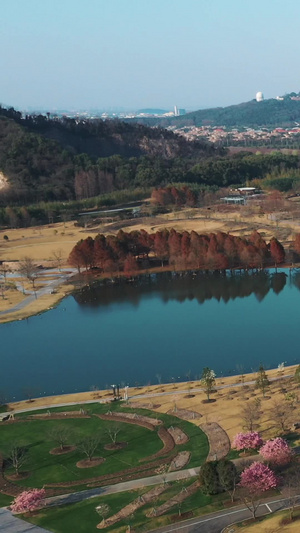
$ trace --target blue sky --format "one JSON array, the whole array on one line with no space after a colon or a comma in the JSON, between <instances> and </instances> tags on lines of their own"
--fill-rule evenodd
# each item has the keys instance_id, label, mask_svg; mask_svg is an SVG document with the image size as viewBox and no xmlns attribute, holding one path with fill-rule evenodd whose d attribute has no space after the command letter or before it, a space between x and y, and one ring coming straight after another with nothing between
<instances>
[{"instance_id":1,"label":"blue sky","mask_svg":"<svg viewBox=\"0 0 300 533\"><path fill-rule=\"evenodd\" d=\"M293 91L300 91L299 38L300 0L139 0L1 0L0 23L0 102L20 108L34 107L50 108L123 108L159 107L170 109L174 104L190 109L233 104L252 99L257 91L262 91L267 98Z\"/></svg>"}]
</instances>

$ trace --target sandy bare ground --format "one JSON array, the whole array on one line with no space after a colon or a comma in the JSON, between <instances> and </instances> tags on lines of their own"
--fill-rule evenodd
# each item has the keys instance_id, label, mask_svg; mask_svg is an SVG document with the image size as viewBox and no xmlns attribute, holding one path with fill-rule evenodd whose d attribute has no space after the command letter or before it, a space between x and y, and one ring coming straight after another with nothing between
<instances>
[{"instance_id":1,"label":"sandy bare ground","mask_svg":"<svg viewBox=\"0 0 300 533\"><path fill-rule=\"evenodd\" d=\"M180 445L184 444L189 441L189 438L183 430L178 427L173 427L168 428L168 431L171 435L176 445Z\"/></svg>"},{"instance_id":2,"label":"sandy bare ground","mask_svg":"<svg viewBox=\"0 0 300 533\"><path fill-rule=\"evenodd\" d=\"M160 516L166 513L170 509L176 505L180 504L186 499L199 490L199 482L198 480L188 487L183 491L179 492L177 495L170 499L160 506L147 512L146 516L149 517L156 516Z\"/></svg>"},{"instance_id":3,"label":"sandy bare ground","mask_svg":"<svg viewBox=\"0 0 300 533\"><path fill-rule=\"evenodd\" d=\"M188 464L191 455L190 452L185 451L181 451L177 455L173 460L168 470L170 472L182 469L183 468Z\"/></svg>"},{"instance_id":4,"label":"sandy bare ground","mask_svg":"<svg viewBox=\"0 0 300 533\"><path fill-rule=\"evenodd\" d=\"M230 443L229 438L227 434L224 430L218 423L214 422L209 422L211 423L201 424L200 427L206 434L208 438L209 442L209 453L206 461L213 461L217 459L219 460L225 457L229 453L230 449Z\"/></svg>"},{"instance_id":5,"label":"sandy bare ground","mask_svg":"<svg viewBox=\"0 0 300 533\"><path fill-rule=\"evenodd\" d=\"M159 495L163 493L167 488L163 486L156 486L148 491L126 506L121 509L120 511L106 519L101 521L97 526L98 529L106 528L126 518L131 515L143 506L149 503L158 498Z\"/></svg>"}]
</instances>

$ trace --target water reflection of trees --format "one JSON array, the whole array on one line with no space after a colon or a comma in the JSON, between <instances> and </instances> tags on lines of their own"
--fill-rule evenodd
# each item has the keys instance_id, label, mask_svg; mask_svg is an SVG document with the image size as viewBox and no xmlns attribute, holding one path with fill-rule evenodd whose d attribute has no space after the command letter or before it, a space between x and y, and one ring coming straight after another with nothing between
<instances>
[{"instance_id":1,"label":"water reflection of trees","mask_svg":"<svg viewBox=\"0 0 300 533\"><path fill-rule=\"evenodd\" d=\"M188 273L183 275L171 273L144 275L133 281L120 280L113 284L109 283L94 283L78 292L73 296L80 306L89 307L105 307L112 304L126 303L137 306L142 298L149 296L159 297L165 302L173 301L182 302L189 300L196 300L200 304L212 299L225 302L239 298L245 298L254 294L258 301L262 301L270 290L277 294L283 290L286 284L287 276L286 272L261 271L256 273L212 274L199 273L195 274ZM300 272L290 275L290 281L300 289Z\"/></svg>"}]
</instances>

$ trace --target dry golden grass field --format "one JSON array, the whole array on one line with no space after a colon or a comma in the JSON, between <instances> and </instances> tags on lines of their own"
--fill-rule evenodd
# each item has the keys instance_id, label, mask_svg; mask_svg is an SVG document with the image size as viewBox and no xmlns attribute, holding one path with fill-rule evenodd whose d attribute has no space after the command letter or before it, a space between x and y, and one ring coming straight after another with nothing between
<instances>
[{"instance_id":1,"label":"dry golden grass field","mask_svg":"<svg viewBox=\"0 0 300 533\"><path fill-rule=\"evenodd\" d=\"M300 398L300 389L293 379L279 379L294 374L296 366L285 367L282 371L275 369L267 371L268 378L277 378L277 380L271 383L264 399L259 389L245 383L256 379L256 373L215 379L217 390L211 397L217 401L210 403L205 403L206 396L203 391L192 391L201 387L200 381L183 382L171 384L163 384L141 387L134 387L129 389L130 405L134 407L145 407L165 413L171 410L175 415L177 410L184 409L191 411L190 421L197 424L217 422L227 433L231 441L235 434L243 430L243 422L241 416L241 408L246 402L251 402L257 398L261 401L261 417L257 423L257 429L265 439L276 436L279 432L270 413L275 401L281 403L286 401L286 394L291 393ZM103 390L41 398L36 399L32 402L25 401L10 404L9 407L14 410L25 409L29 407L39 408L45 406L54 406L61 403L82 402L95 399L112 399L112 391ZM297 400L291 416L291 424L300 420L300 408ZM202 415L202 417L194 420L192 415L193 411ZM134 398L138 395L143 398Z\"/></svg>"},{"instance_id":2,"label":"dry golden grass field","mask_svg":"<svg viewBox=\"0 0 300 533\"><path fill-rule=\"evenodd\" d=\"M121 228L125 231L130 231L134 229L146 229L149 233L165 228L174 228L179 231L190 231L194 230L200 233L207 233L221 231L242 236L247 236L256 228L267 241L273 236L279 238L285 246L289 246L299 228L299 220L285 212L277 216L263 215L257 214L257 209L250 209L245 206L240 207L216 206L209 209L205 208L194 209L188 208L156 217L135 219L129 222L124 221L96 224L86 228L77 227L73 222L61 223L35 227L16 229L8 229L0 231L0 261L4 261L14 272L18 267L18 261L27 256L43 267L57 267L58 263L54 256L61 255L61 266L66 267L69 254L76 242L90 235L94 236L98 233L116 233ZM28 305L21 311L13 312L0 316L0 322L24 318L48 309L54 305L73 289L71 280L68 286L64 285L60 286L55 294L44 295ZM10 284L5 293L5 298L0 299L0 312L8 310L24 299L24 295ZM42 280L37 279L37 284L42 285ZM9 240L3 239L6 234Z\"/></svg>"}]
</instances>

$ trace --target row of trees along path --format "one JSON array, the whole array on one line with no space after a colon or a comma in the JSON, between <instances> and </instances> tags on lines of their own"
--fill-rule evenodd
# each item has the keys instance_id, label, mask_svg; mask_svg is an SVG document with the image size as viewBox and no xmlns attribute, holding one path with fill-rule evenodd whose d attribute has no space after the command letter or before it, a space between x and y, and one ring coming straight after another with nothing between
<instances>
[{"instance_id":1,"label":"row of trees along path","mask_svg":"<svg viewBox=\"0 0 300 533\"><path fill-rule=\"evenodd\" d=\"M122 229L115 235L107 235L99 234L94 239L90 236L76 244L69 255L69 264L77 268L79 273L83 267L87 270L96 267L107 273L114 273L118 272L131 273L158 265L181 269L223 270L230 268L239 268L250 269L281 264L285 259L285 251L281 243L274 236L268 245L256 230L247 239L234 236L221 232L204 235L193 231L180 233L173 229L169 230L165 229L151 234L144 230L126 233Z\"/></svg>"}]
</instances>

